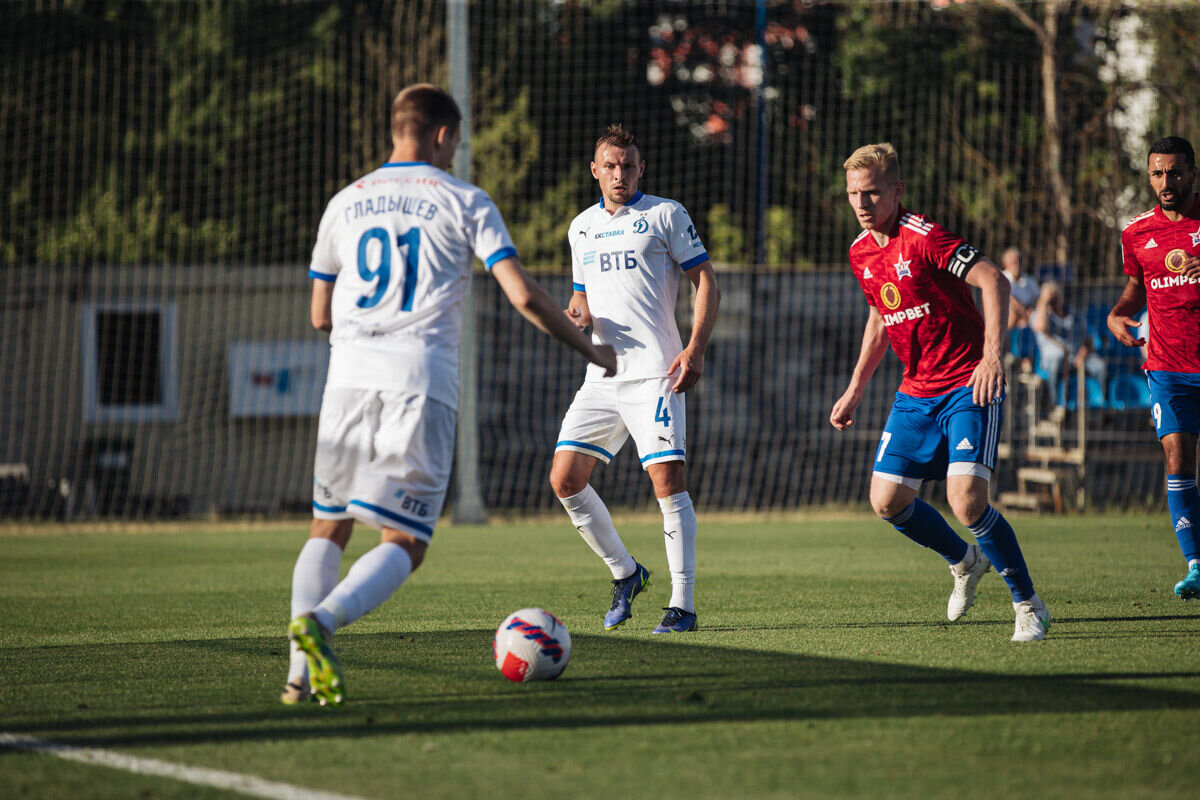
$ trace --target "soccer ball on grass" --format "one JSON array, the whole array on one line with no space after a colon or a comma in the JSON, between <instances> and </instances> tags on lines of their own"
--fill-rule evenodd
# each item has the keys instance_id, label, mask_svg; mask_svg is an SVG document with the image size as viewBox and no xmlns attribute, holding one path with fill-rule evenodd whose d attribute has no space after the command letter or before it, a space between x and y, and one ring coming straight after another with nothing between
<instances>
[{"instance_id":1,"label":"soccer ball on grass","mask_svg":"<svg viewBox=\"0 0 1200 800\"><path fill-rule=\"evenodd\" d=\"M493 643L493 655L496 666L505 677L514 682L524 682L553 680L561 674L569 661L571 650L571 638L566 626L552 614L540 608L525 608L511 614L498 626Z\"/></svg>"}]
</instances>

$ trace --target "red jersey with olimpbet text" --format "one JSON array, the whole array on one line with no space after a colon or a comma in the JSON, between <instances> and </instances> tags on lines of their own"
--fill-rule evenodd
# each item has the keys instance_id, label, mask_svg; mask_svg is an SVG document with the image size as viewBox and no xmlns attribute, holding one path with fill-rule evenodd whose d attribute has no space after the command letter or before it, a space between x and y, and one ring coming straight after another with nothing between
<instances>
[{"instance_id":1,"label":"red jersey with olimpbet text","mask_svg":"<svg viewBox=\"0 0 1200 800\"><path fill-rule=\"evenodd\" d=\"M865 229L850 247L849 256L851 268L870 304L880 312L892 348L905 366L904 375L899 391L915 397L933 397L967 385L983 354L984 322L964 277L982 257L977 249L930 219L901 208L886 246L881 247Z\"/></svg>"},{"instance_id":2,"label":"red jersey with olimpbet text","mask_svg":"<svg viewBox=\"0 0 1200 800\"><path fill-rule=\"evenodd\" d=\"M1169 220L1159 206L1136 217L1127 224L1121 235L1124 273L1141 281L1146 291L1149 326L1147 357L1142 369L1200 374L1200 282L1182 274L1183 262L1187 257L1200 254L1200 199L1194 198L1190 209L1177 221Z\"/></svg>"}]
</instances>

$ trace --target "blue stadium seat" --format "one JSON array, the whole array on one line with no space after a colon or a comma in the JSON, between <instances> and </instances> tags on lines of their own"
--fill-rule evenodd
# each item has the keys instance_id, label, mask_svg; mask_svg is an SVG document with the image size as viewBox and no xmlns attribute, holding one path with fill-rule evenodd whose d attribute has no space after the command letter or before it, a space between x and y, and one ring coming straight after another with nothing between
<instances>
[{"instance_id":1,"label":"blue stadium seat","mask_svg":"<svg viewBox=\"0 0 1200 800\"><path fill-rule=\"evenodd\" d=\"M1110 407L1102 384L1095 377L1087 376L1085 380L1085 395L1088 409L1104 409ZM1071 411L1075 410L1077 403L1077 388L1078 382L1076 376L1072 376L1063 382L1066 384L1065 395L1065 406ZM1059 393L1061 398L1063 394L1061 387Z\"/></svg>"},{"instance_id":2,"label":"blue stadium seat","mask_svg":"<svg viewBox=\"0 0 1200 800\"><path fill-rule=\"evenodd\" d=\"M1011 329L1010 334L1010 353L1017 359L1028 358L1032 360L1036 359L1038 351L1035 333L1030 327Z\"/></svg>"},{"instance_id":3,"label":"blue stadium seat","mask_svg":"<svg viewBox=\"0 0 1200 800\"><path fill-rule=\"evenodd\" d=\"M1145 377L1140 371L1136 373L1119 375L1112 378L1109 383L1109 396L1111 408L1120 410L1127 409L1149 408L1151 404L1150 392Z\"/></svg>"},{"instance_id":4,"label":"blue stadium seat","mask_svg":"<svg viewBox=\"0 0 1200 800\"><path fill-rule=\"evenodd\" d=\"M1107 328L1107 317L1110 309L1108 305L1096 303L1088 306L1085 312L1085 321L1096 351L1107 360L1125 358L1129 356L1130 349L1121 344Z\"/></svg>"}]
</instances>

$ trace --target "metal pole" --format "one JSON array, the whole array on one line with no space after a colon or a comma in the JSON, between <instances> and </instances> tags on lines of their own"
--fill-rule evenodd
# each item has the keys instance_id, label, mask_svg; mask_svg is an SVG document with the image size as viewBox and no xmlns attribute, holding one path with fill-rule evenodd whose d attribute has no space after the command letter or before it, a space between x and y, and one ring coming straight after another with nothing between
<instances>
[{"instance_id":1,"label":"metal pole","mask_svg":"<svg viewBox=\"0 0 1200 800\"><path fill-rule=\"evenodd\" d=\"M765 35L766 21L766 0L756 0L756 31L761 73L756 91L757 113L756 186L754 255L756 267L765 265L767 259L766 246L767 222L767 152L768 148L767 125L768 120L766 91L767 85L767 64Z\"/></svg>"},{"instance_id":2,"label":"metal pole","mask_svg":"<svg viewBox=\"0 0 1200 800\"><path fill-rule=\"evenodd\" d=\"M451 516L456 524L485 524L487 517L480 490L479 473L478 390L478 355L473 281L469 281L463 304L463 320L460 353L460 391L456 459L456 477L457 497ZM449 65L450 92L458 104L462 115L462 138L454 158L454 175L463 181L471 181L471 99L467 0L447 0L447 58Z\"/></svg>"}]
</instances>

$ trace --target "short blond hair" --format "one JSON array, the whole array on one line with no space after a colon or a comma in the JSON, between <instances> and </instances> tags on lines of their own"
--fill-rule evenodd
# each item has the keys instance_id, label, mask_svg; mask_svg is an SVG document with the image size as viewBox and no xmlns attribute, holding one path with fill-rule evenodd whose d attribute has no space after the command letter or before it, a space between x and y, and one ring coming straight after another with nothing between
<instances>
[{"instance_id":1,"label":"short blond hair","mask_svg":"<svg viewBox=\"0 0 1200 800\"><path fill-rule=\"evenodd\" d=\"M901 179L900 166L897 151L891 143L886 142L865 145L856 149L844 163L844 169L848 171L862 169L872 169L881 168L884 179L890 183L895 183Z\"/></svg>"}]
</instances>

